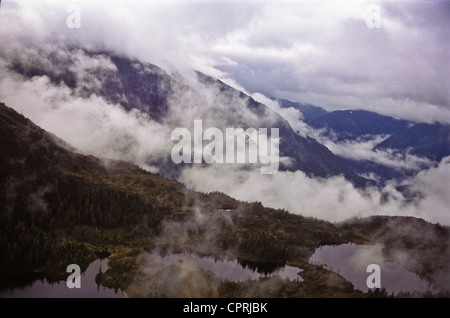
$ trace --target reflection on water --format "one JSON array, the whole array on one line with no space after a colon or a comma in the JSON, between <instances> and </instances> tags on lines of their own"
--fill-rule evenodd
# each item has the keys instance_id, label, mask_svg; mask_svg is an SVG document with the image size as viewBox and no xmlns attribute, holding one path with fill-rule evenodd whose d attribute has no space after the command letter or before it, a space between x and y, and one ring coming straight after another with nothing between
<instances>
[{"instance_id":1,"label":"reflection on water","mask_svg":"<svg viewBox=\"0 0 450 318\"><path fill-rule=\"evenodd\" d=\"M201 269L212 272L218 277L222 279L236 282L251 279L257 279L261 277L278 276L284 279L303 281L299 273L303 270L297 267L278 263L256 262L250 262L233 259L206 257L201 257L197 255L189 253L180 253L161 255L154 252L151 256L151 261L155 266L147 267L146 272L154 276L158 271L158 266L167 266L174 265L181 266L186 270L191 270L193 271Z\"/></svg>"},{"instance_id":2,"label":"reflection on water","mask_svg":"<svg viewBox=\"0 0 450 318\"><path fill-rule=\"evenodd\" d=\"M23 275L17 277L16 285L10 278L7 285L12 286L5 290L0 290L0 297L4 298L8 297L15 298L84 298L116 298L127 297L121 290L117 291L97 285L95 281L95 278L99 271L105 272L107 269L107 259L102 260L98 259L90 264L86 271L81 274L81 288L69 289L66 285L66 281L50 282L46 278L26 277Z\"/></svg>"},{"instance_id":3,"label":"reflection on water","mask_svg":"<svg viewBox=\"0 0 450 318\"><path fill-rule=\"evenodd\" d=\"M310 263L317 264L323 264L329 269L339 274L354 285L355 288L364 291L369 291L366 282L367 278L371 273L366 272L368 264L379 264L381 271L381 287L386 289L389 294L393 293L397 294L402 291L405 292L424 292L428 291L437 292L428 282L422 279L416 274L405 269L396 263L385 260L382 254L382 249L381 245L364 246L350 243L336 246L324 246L317 249L310 259Z\"/></svg>"}]
</instances>

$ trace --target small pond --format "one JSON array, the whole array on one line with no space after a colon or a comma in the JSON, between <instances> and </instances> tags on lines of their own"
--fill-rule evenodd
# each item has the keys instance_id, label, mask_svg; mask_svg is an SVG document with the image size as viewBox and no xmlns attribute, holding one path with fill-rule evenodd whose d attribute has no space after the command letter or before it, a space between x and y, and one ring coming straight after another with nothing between
<instances>
[{"instance_id":1,"label":"small pond","mask_svg":"<svg viewBox=\"0 0 450 318\"><path fill-rule=\"evenodd\" d=\"M393 293L397 294L400 292L423 292L430 291L434 293L438 291L425 280L418 275L407 270L398 264L385 259L382 254L382 247L379 245L366 246L349 243L347 244L332 246L324 246L317 248L315 252L311 257L309 261L313 264L323 264L326 268L339 274L354 285L355 288L367 292L369 289L366 284L366 280L371 273L366 272L368 264L376 264L380 266L381 272L381 287L386 289L389 294Z\"/></svg>"},{"instance_id":2,"label":"small pond","mask_svg":"<svg viewBox=\"0 0 450 318\"><path fill-rule=\"evenodd\" d=\"M299 273L303 270L297 267L287 265L283 263L249 262L236 259L211 257L202 257L192 253L183 253L165 254L151 253L150 260L153 265L146 268L146 272L152 275L156 274L159 266L169 266L173 265L180 266L187 270L203 270L211 272L221 279L237 282L244 281L249 279L253 280L261 277L278 276L284 279L303 281Z\"/></svg>"},{"instance_id":3,"label":"small pond","mask_svg":"<svg viewBox=\"0 0 450 318\"><path fill-rule=\"evenodd\" d=\"M107 269L107 259L97 259L89 265L85 272L81 273L81 288L68 288L65 281L50 282L44 278L31 277L24 275L17 277L8 277L8 282L2 282L6 284L10 287L0 289L0 298L121 298L126 296L122 291L118 291L97 285L94 279L100 270L104 273Z\"/></svg>"}]
</instances>

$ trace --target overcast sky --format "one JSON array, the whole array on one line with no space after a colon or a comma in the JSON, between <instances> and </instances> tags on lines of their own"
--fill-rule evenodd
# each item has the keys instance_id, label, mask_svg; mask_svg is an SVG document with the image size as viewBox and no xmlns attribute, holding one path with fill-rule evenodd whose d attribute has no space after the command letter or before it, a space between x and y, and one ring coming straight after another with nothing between
<instances>
[{"instance_id":1,"label":"overcast sky","mask_svg":"<svg viewBox=\"0 0 450 318\"><path fill-rule=\"evenodd\" d=\"M30 40L40 45L54 41L72 42L115 50L161 66L169 71L183 71L194 68L223 79L251 93L260 92L266 95L317 104L329 109L361 108L408 119L430 122L436 120L450 122L450 50L449 46L450 24L450 2L410 0L394 1L339 0L317 1L197 1L193 0L135 1L102 0L39 1L3 1L0 15L0 46L28 45ZM76 4L80 7L81 28L69 29L65 23L71 12L67 12L68 4ZM377 5L380 10L379 20L376 14Z\"/></svg>"}]
</instances>

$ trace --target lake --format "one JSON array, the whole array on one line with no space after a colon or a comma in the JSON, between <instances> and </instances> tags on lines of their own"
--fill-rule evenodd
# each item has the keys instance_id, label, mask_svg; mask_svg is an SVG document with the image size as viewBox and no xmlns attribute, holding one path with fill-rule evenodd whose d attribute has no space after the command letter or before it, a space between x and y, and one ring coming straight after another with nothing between
<instances>
[{"instance_id":1,"label":"lake","mask_svg":"<svg viewBox=\"0 0 450 318\"><path fill-rule=\"evenodd\" d=\"M50 282L44 278L39 279L27 277L24 274L22 277L18 277L16 286L9 288L0 290L0 298L119 298L126 297L126 294L119 290L118 291L97 285L95 281L95 278L99 271L105 272L107 269L107 259L97 259L89 265L85 272L81 273L81 288L69 289L66 285L66 281ZM11 279L7 282L11 285ZM71 273L67 273L68 277Z\"/></svg>"},{"instance_id":2,"label":"lake","mask_svg":"<svg viewBox=\"0 0 450 318\"><path fill-rule=\"evenodd\" d=\"M367 292L369 289L366 284L366 280L371 273L366 272L368 264L376 264L380 266L381 272L381 287L386 289L389 294L393 293L397 294L400 292L423 292L430 291L434 293L439 292L436 289L418 275L407 270L398 264L385 259L382 254L382 245L376 245L366 246L350 243L346 244L333 246L324 246L317 248L315 252L311 257L309 261L313 264L324 264L325 268L333 271L339 274L354 285L355 288Z\"/></svg>"},{"instance_id":3,"label":"lake","mask_svg":"<svg viewBox=\"0 0 450 318\"><path fill-rule=\"evenodd\" d=\"M159 266L169 266L173 265L180 266L187 270L203 270L212 272L218 277L222 279L236 282L248 280L258 279L262 277L278 276L284 279L303 281L299 273L302 269L282 263L254 262L250 262L224 257L209 257L211 256L202 257L192 253L181 253L167 254L151 253L149 261L153 266L147 266L145 270L148 274L152 275L156 274Z\"/></svg>"}]
</instances>

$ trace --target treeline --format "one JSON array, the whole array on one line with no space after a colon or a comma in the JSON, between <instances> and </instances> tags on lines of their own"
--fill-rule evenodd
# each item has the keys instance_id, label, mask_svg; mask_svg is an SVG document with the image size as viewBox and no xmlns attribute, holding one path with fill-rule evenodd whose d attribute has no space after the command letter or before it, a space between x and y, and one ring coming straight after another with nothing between
<instances>
[{"instance_id":1,"label":"treeline","mask_svg":"<svg viewBox=\"0 0 450 318\"><path fill-rule=\"evenodd\" d=\"M81 250L81 255L85 249L81 246L72 244L62 245L58 243L54 233L58 229L72 230L77 226L85 225L104 230L108 229L121 228L130 232L138 230L142 235L153 236L158 234L165 214L169 213L167 206L156 201L147 200L137 194L113 188L88 183L82 179L73 176L69 176L50 182L43 182L37 178L19 183L14 186L8 185L10 191L14 191L14 197L3 204L3 210L0 216L0 270L37 268L45 265L50 258L56 258L67 259L73 257ZM3 197L12 195L3 193Z\"/></svg>"},{"instance_id":2,"label":"treeline","mask_svg":"<svg viewBox=\"0 0 450 318\"><path fill-rule=\"evenodd\" d=\"M288 247L285 241L278 239L269 233L262 231L246 231L241 234L241 240L239 246L239 252L243 254L252 255L257 257L265 261L286 261L288 257Z\"/></svg>"},{"instance_id":3,"label":"treeline","mask_svg":"<svg viewBox=\"0 0 450 318\"><path fill-rule=\"evenodd\" d=\"M19 271L40 269L49 272L64 270L69 260L75 260L81 266L97 254L102 252L98 247L88 246L96 237L98 245L115 240L117 244L125 243L118 241L126 237L151 237L159 233L163 218L182 204L183 196L177 192L168 190L166 184L159 184L160 177L142 171L133 165L116 163L117 167L106 168L98 159L73 153L57 145L53 137L13 110L0 103L0 272ZM77 239L66 240L71 231L78 234ZM79 230L80 226L88 228L85 237ZM119 229L106 238L105 232L114 229ZM122 233L131 233L129 236Z\"/></svg>"},{"instance_id":4,"label":"treeline","mask_svg":"<svg viewBox=\"0 0 450 318\"><path fill-rule=\"evenodd\" d=\"M329 222L306 218L299 215L291 214L284 210L276 210L264 207L258 202L247 204L248 208L240 212L236 222L239 228L239 252L248 255L253 255L262 260L269 261L283 261L297 259L302 259L307 261L317 247L328 244L341 244L346 243L351 240L349 231L344 231Z\"/></svg>"},{"instance_id":5,"label":"treeline","mask_svg":"<svg viewBox=\"0 0 450 318\"><path fill-rule=\"evenodd\" d=\"M167 200L152 200L137 193L123 190L114 184L108 185L89 181L85 175L67 174L61 171L53 158L58 147L51 152L46 147L35 147L34 151L30 151L24 162L16 166L5 167L4 161L0 183L0 271L18 271L45 268L47 272L64 269L62 265L67 266L67 260L73 259L80 263L87 259L92 259L93 252L80 243L61 243L55 233L58 229L71 230L78 226L87 226L104 230L118 228L134 233L149 236L155 235L159 232L163 217L173 209ZM54 167L48 164L55 163Z\"/></svg>"}]
</instances>

